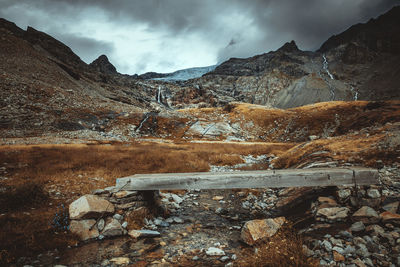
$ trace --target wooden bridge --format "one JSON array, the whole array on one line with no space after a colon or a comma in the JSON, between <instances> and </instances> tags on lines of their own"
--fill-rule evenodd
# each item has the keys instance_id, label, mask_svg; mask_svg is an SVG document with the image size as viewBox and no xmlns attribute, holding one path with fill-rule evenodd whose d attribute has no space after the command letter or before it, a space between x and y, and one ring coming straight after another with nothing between
<instances>
[{"instance_id":1,"label":"wooden bridge","mask_svg":"<svg viewBox=\"0 0 400 267\"><path fill-rule=\"evenodd\" d=\"M122 188L125 190L163 190L186 189L223 189L246 188L300 187L323 186L340 186L345 185L349 186L360 185L369 185L379 183L378 175L378 171L374 169L358 167L353 167L349 168L326 168L304 169L267 170L253 171L213 172L181 173L141 174L116 179L116 188Z\"/></svg>"}]
</instances>

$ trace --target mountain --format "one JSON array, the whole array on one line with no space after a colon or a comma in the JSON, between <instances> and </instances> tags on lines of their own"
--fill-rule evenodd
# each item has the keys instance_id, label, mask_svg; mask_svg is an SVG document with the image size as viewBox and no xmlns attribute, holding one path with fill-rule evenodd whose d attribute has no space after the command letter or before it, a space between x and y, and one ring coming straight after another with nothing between
<instances>
[{"instance_id":1,"label":"mountain","mask_svg":"<svg viewBox=\"0 0 400 267\"><path fill-rule=\"evenodd\" d=\"M139 76L142 78L145 79L150 79L162 81L185 81L196 78L200 77L205 74L212 71L216 68L216 64L211 66L203 67L197 67L179 70L171 73L161 73L149 72Z\"/></svg>"},{"instance_id":2,"label":"mountain","mask_svg":"<svg viewBox=\"0 0 400 267\"><path fill-rule=\"evenodd\" d=\"M217 66L187 69L165 74L149 73L140 76L120 74L104 54L90 64L86 64L70 48L47 34L30 27L26 31L19 28L13 23L0 18L0 135L4 137L32 136L70 132L79 133L88 137L109 135L134 136L141 132L135 129L145 122L154 122L178 120L173 127L183 127L188 119L175 109L207 107L228 107L230 102L236 101L262 105L274 108L291 108L324 101L385 100L400 99L400 67L399 63L400 7L396 7L385 14L364 24L358 24L339 34L328 39L318 51L301 51L293 41L284 44L280 49L248 58L232 58Z\"/></svg>"},{"instance_id":3,"label":"mountain","mask_svg":"<svg viewBox=\"0 0 400 267\"><path fill-rule=\"evenodd\" d=\"M278 50L244 59L232 58L216 67L214 71L208 73L202 77L191 81L192 86L199 86L226 102L239 101L270 106L271 107L290 108L323 101L352 100L387 100L400 98L400 68L399 61L400 41L400 7L395 7L377 19L372 19L366 23L353 26L342 33L330 38L315 52L299 50L294 41L285 44Z\"/></svg>"}]
</instances>

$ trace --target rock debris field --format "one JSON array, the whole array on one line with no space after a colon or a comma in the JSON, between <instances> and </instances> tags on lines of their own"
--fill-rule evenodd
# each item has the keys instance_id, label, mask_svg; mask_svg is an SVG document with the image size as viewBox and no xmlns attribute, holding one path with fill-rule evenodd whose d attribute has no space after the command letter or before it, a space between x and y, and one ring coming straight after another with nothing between
<instances>
[{"instance_id":1,"label":"rock debris field","mask_svg":"<svg viewBox=\"0 0 400 267\"><path fill-rule=\"evenodd\" d=\"M238 190L197 190L169 192L150 192L126 191L111 187L95 190L93 194L80 197L69 205L70 231L78 235L82 241L62 252L52 251L40 255L35 259L28 259L33 266L57 264L67 266L213 266L241 266L244 249L253 249L258 242L270 240L289 224L304 238L303 253L322 266L400 266L400 217L399 212L400 190L400 175L397 165L380 169L380 184L368 186L317 188L297 188ZM158 216L152 216L149 212L151 206L158 211Z\"/></svg>"}]
</instances>

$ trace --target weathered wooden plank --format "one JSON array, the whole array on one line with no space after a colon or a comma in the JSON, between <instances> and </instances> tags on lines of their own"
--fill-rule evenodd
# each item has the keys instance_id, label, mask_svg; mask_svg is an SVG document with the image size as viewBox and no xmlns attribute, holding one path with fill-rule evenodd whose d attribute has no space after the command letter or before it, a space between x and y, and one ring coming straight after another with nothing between
<instances>
[{"instance_id":1,"label":"weathered wooden plank","mask_svg":"<svg viewBox=\"0 0 400 267\"><path fill-rule=\"evenodd\" d=\"M374 169L360 168L336 168L302 169L269 170L253 171L224 172L216 173L205 172L195 173L172 173L150 174L139 174L127 177L117 179L116 184L117 189L123 187L127 190L131 190L194 189L222 189L245 188L287 187L318 186L359 185L378 184L378 171Z\"/></svg>"}]
</instances>

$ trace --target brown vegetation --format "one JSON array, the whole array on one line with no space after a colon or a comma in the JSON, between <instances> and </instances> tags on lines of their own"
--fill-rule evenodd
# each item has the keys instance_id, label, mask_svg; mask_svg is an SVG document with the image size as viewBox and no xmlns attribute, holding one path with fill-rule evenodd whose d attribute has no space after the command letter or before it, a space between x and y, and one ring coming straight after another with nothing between
<instances>
[{"instance_id":1,"label":"brown vegetation","mask_svg":"<svg viewBox=\"0 0 400 267\"><path fill-rule=\"evenodd\" d=\"M238 262L236 262L235 266L255 267L278 267L289 266L306 267L319 266L318 262L314 259L306 256L303 250L303 241L301 237L295 233L290 226L286 226L275 235L266 241L260 242L254 247L244 249L243 253L239 258Z\"/></svg>"}]
</instances>

